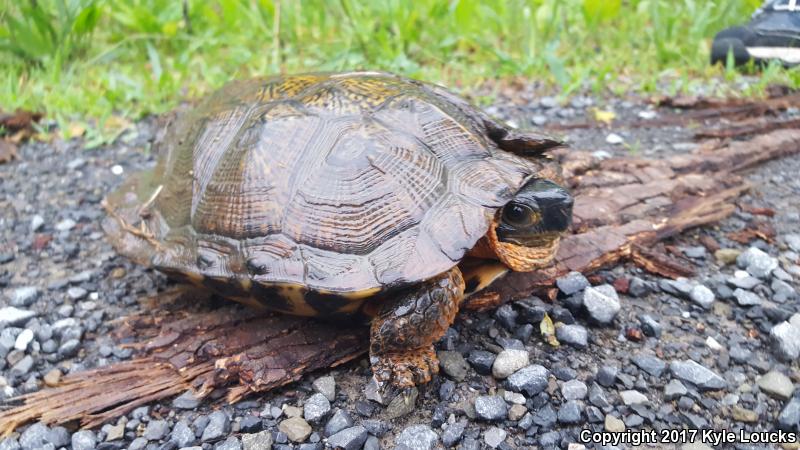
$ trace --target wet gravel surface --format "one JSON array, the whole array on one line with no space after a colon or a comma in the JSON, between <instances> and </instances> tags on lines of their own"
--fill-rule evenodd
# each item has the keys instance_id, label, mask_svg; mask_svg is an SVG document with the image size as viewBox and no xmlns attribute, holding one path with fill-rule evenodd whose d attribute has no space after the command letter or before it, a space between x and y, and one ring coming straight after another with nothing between
<instances>
[{"instance_id":1,"label":"wet gravel surface","mask_svg":"<svg viewBox=\"0 0 800 450\"><path fill-rule=\"evenodd\" d=\"M799 431L800 397L794 390L800 379L800 318L797 293L800 277L800 156L766 164L747 176L757 187L740 203L773 209L777 214L769 220L778 233L773 243L756 240L745 246L727 239L726 233L744 229L754 216L742 210L716 227L693 231L672 242L699 268L696 278L674 281L658 278L626 265L601 272L590 281L577 273L558 281L563 300L553 305L533 297L484 314L463 314L438 345L442 374L429 384L396 399L377 399L370 386L366 359L311 376L282 390L248 398L234 405L201 404L188 392L174 399L142 407L98 429L83 431L35 423L0 441L0 450L29 449L318 449L547 448L602 448L581 441L580 431L669 430L710 428L729 431ZM64 374L126 360L132 353L111 340L115 320L141 309L138 299L168 288L167 279L116 256L100 230L101 198L130 173L154 163L148 150L156 122L144 121L112 147L84 151L80 142L32 143L21 147L21 160L0 168L0 400L55 384ZM660 114L641 102L578 97L565 104L532 96L515 98L515 106L499 103L488 111L524 127L585 120L595 107L614 111L622 117L649 118ZM609 155L636 154L658 157L695 148L689 129L670 128L625 130L575 130L566 134L573 146ZM560 347L553 348L540 337L539 326L546 312L556 323ZM678 444L655 447L709 448L707 444L681 445L686 435L666 435ZM713 237L721 247L713 252L700 243L702 235ZM717 448L780 448L776 445L729 444Z\"/></svg>"}]
</instances>

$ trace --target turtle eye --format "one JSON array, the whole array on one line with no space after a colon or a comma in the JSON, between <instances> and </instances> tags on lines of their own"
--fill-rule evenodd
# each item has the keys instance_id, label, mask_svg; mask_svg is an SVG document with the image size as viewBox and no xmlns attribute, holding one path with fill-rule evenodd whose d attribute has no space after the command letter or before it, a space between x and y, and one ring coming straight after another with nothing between
<instances>
[{"instance_id":1,"label":"turtle eye","mask_svg":"<svg viewBox=\"0 0 800 450\"><path fill-rule=\"evenodd\" d=\"M504 207L502 217L503 222L516 227L521 227L530 225L533 221L534 215L532 209L525 205L515 202L511 202Z\"/></svg>"}]
</instances>

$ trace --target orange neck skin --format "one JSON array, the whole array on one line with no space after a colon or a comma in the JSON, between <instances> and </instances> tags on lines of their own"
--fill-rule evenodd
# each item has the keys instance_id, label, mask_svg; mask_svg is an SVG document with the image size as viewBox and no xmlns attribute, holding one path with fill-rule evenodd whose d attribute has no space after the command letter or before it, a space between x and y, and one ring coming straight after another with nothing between
<instances>
[{"instance_id":1,"label":"orange neck skin","mask_svg":"<svg viewBox=\"0 0 800 450\"><path fill-rule=\"evenodd\" d=\"M517 272L529 272L547 266L553 262L561 238L555 233L542 236L543 246L529 247L502 242L498 239L496 232L496 220L491 225L485 236L479 240L475 247L468 252L468 256L485 259L498 259L510 269Z\"/></svg>"}]
</instances>

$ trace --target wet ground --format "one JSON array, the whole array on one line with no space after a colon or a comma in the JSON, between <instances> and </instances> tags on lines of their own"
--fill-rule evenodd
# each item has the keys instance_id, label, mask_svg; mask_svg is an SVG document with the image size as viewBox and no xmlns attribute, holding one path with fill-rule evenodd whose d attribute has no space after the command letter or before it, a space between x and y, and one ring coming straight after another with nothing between
<instances>
[{"instance_id":1,"label":"wet ground","mask_svg":"<svg viewBox=\"0 0 800 450\"><path fill-rule=\"evenodd\" d=\"M745 228L754 217L743 209L717 226L691 231L673 242L699 269L692 280L670 281L644 273L630 264L607 269L592 280L596 286L624 279L630 287L625 294L590 286L579 275L561 281L562 294L577 298L572 309L532 298L486 313L464 313L438 345L443 371L437 379L418 390L416 403L377 404L367 389L370 373L365 359L306 377L303 381L268 394L250 397L234 405L198 404L189 395L140 408L99 429L84 431L34 424L0 442L0 450L52 448L107 449L245 448L320 449L330 445L346 448L502 448L601 448L581 439L581 431L616 431L616 438L641 436L623 431L657 430L658 449L671 440L681 448L694 429L725 431L799 431L800 401L794 390L799 381L800 321L797 290L800 284L800 156L767 163L747 176L755 187L740 204L775 210L775 217L765 219L778 231L774 241L733 242L727 234ZM149 149L156 121L145 121L108 148L84 150L80 141L24 144L19 161L0 166L0 398L5 399L55 383L64 374L128 359L132 352L112 341L113 321L141 309L139 299L170 287L164 276L136 266L116 255L100 231L101 198L129 174L154 164ZM488 112L525 127L584 121L595 107L633 120L664 114L641 101L579 97L563 105L550 98L532 98L529 102L499 100ZM696 148L690 128L673 126L660 128L578 129L564 133L573 147L613 155L631 154L656 158ZM599 325L580 305L587 295L598 297L607 308L622 307L609 324ZM540 338L539 322L544 313L569 327L559 335L562 345L554 349ZM700 243L700 236L712 236L723 250L715 254ZM737 444L715 448L780 448L777 444ZM642 332L641 340L631 339L631 329Z\"/></svg>"}]
</instances>

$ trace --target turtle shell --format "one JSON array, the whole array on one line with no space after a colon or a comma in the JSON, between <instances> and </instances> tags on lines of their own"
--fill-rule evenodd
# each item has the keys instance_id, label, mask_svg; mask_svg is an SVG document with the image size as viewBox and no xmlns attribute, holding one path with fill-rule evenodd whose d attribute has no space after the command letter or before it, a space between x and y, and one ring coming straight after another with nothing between
<instances>
[{"instance_id":1,"label":"turtle shell","mask_svg":"<svg viewBox=\"0 0 800 450\"><path fill-rule=\"evenodd\" d=\"M497 210L543 167L537 159L519 156L497 146L508 131L444 88L384 73L359 72L286 76L232 82L170 124L155 145L159 155L154 169L134 176L105 200L110 216L104 225L117 249L133 259L175 276L202 281L235 298L257 289L296 288L324 294L363 297L387 288L421 282L454 267L487 231ZM506 139L508 146L520 145L520 140Z\"/></svg>"}]
</instances>

